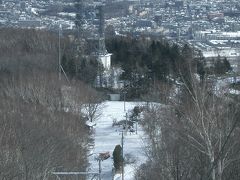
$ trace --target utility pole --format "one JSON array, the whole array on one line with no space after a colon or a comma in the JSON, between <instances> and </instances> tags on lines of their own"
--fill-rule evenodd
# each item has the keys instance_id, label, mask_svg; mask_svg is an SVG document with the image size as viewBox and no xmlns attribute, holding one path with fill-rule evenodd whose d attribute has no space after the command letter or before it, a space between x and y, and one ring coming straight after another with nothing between
<instances>
[{"instance_id":1,"label":"utility pole","mask_svg":"<svg viewBox=\"0 0 240 180\"><path fill-rule=\"evenodd\" d=\"M136 125L136 135L137 133L138 124L138 120L137 118Z\"/></svg>"},{"instance_id":2,"label":"utility pole","mask_svg":"<svg viewBox=\"0 0 240 180\"><path fill-rule=\"evenodd\" d=\"M128 129L128 125L127 116L127 112L126 114L125 127L125 131L127 135Z\"/></svg>"},{"instance_id":3,"label":"utility pole","mask_svg":"<svg viewBox=\"0 0 240 180\"><path fill-rule=\"evenodd\" d=\"M60 43L61 45L60 36L60 32L61 24L59 24L58 35L58 72L59 88L60 99L59 104L59 110L63 109L62 108L62 96L61 81L61 47Z\"/></svg>"},{"instance_id":4,"label":"utility pole","mask_svg":"<svg viewBox=\"0 0 240 180\"><path fill-rule=\"evenodd\" d=\"M121 142L122 148L122 180L124 180L124 161L123 154L124 144L123 139L124 141L123 130L122 132L122 138Z\"/></svg>"},{"instance_id":5,"label":"utility pole","mask_svg":"<svg viewBox=\"0 0 240 180\"><path fill-rule=\"evenodd\" d=\"M58 77L60 82L61 80L61 73L62 71L65 77L69 84L70 82L65 71L64 70L61 64L61 40L62 26L63 25L59 24L58 40Z\"/></svg>"},{"instance_id":6,"label":"utility pole","mask_svg":"<svg viewBox=\"0 0 240 180\"><path fill-rule=\"evenodd\" d=\"M125 99L126 93L124 91L124 113L126 109L125 106Z\"/></svg>"},{"instance_id":7,"label":"utility pole","mask_svg":"<svg viewBox=\"0 0 240 180\"><path fill-rule=\"evenodd\" d=\"M98 158L99 166L99 180L101 180L101 160L102 159Z\"/></svg>"},{"instance_id":8,"label":"utility pole","mask_svg":"<svg viewBox=\"0 0 240 180\"><path fill-rule=\"evenodd\" d=\"M59 28L58 39L58 65L59 77L59 81L61 81L61 33L60 35L61 31L61 27L62 28L61 24L59 24Z\"/></svg>"}]
</instances>

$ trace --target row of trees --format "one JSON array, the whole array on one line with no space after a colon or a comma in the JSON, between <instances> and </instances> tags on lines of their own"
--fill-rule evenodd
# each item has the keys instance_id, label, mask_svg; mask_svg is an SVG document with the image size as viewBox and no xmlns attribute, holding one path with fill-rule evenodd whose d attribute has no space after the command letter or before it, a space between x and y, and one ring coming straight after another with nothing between
<instances>
[{"instance_id":1,"label":"row of trees","mask_svg":"<svg viewBox=\"0 0 240 180\"><path fill-rule=\"evenodd\" d=\"M102 66L99 63L95 58L89 56L83 57L74 57L74 52L70 52L72 53L66 53L69 55L64 54L62 57L61 62L61 64L68 77L71 79L77 79L85 82L93 86L99 71Z\"/></svg>"},{"instance_id":2,"label":"row of trees","mask_svg":"<svg viewBox=\"0 0 240 180\"><path fill-rule=\"evenodd\" d=\"M239 167L240 163L240 158L239 154L240 148L240 143L238 139L240 131L239 117L240 113L239 109L239 100L231 98L228 94L224 94L220 92L215 92L213 87L205 80L199 81L193 73L187 78L181 77L181 84L178 88L173 87L178 90L176 95L169 98L168 103L164 108L156 104L152 106L145 112L143 125L150 139L146 151L149 158L148 162L140 167L136 175L138 179L161 179L178 180L182 179L211 180L239 179L240 175Z\"/></svg>"},{"instance_id":3,"label":"row of trees","mask_svg":"<svg viewBox=\"0 0 240 180\"><path fill-rule=\"evenodd\" d=\"M112 62L114 66L120 66L124 71L121 78L126 82L125 87L128 91L128 98L138 98L145 94L149 93L149 89L155 89L157 82L166 83L170 84L170 81L174 81L183 77L187 80L190 74L188 66L191 62L191 71L196 72L201 76L203 76L211 71L211 69L207 69L205 60L202 56L194 61L192 61L195 52L187 45L180 47L174 43L170 45L167 41L163 40L153 40L142 37L138 38L126 37L117 37L113 38L106 39L107 48L109 52L113 53ZM231 68L227 60L218 58L213 65L214 73L219 74L224 73L231 69Z\"/></svg>"}]
</instances>

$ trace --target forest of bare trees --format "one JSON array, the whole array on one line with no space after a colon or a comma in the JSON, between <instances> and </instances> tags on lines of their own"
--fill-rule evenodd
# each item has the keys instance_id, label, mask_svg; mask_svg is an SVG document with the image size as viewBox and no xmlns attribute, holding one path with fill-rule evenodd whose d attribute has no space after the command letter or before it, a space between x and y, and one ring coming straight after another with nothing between
<instances>
[{"instance_id":1,"label":"forest of bare trees","mask_svg":"<svg viewBox=\"0 0 240 180\"><path fill-rule=\"evenodd\" d=\"M85 171L88 165L87 158L87 145L89 141L89 131L85 124L85 118L82 110L85 104L98 105L100 101L98 93L88 85L76 79L68 82L63 78L59 80L57 71L58 59L58 41L57 36L52 33L35 30L0 29L0 49L1 53L0 62L0 158L0 180L33 180L56 179L51 173L55 171ZM62 44L62 51L67 55L68 42L63 39ZM98 109L93 112L89 111L92 120L97 117ZM94 98L98 99L96 102Z\"/></svg>"},{"instance_id":2,"label":"forest of bare trees","mask_svg":"<svg viewBox=\"0 0 240 180\"><path fill-rule=\"evenodd\" d=\"M47 179L52 171L61 170L84 170L87 164L86 155L86 150L88 139L88 134L84 124L79 115L69 112L65 112L59 108L59 103L63 104L60 97L59 85L56 81L56 77L49 75L34 74L29 77L12 77L1 80L1 127L1 139L0 143L1 151L1 171L0 175L1 179Z\"/></svg>"},{"instance_id":3,"label":"forest of bare trees","mask_svg":"<svg viewBox=\"0 0 240 180\"><path fill-rule=\"evenodd\" d=\"M166 180L190 180L194 179L199 180L237 180L240 176L239 165L240 167L240 141L238 140L240 133L240 116L239 99L233 98L225 92L216 92L214 86L209 82L207 78L200 82L190 64L191 60L190 58L186 69L188 72L188 76L182 76L179 80L178 85L174 87L176 94L168 99L167 105L163 105L155 104L151 106L145 111L143 123L144 128L149 137L149 141L146 147L146 153L149 158L148 162L140 167L136 174L136 179L153 180L157 180L161 179Z\"/></svg>"}]
</instances>

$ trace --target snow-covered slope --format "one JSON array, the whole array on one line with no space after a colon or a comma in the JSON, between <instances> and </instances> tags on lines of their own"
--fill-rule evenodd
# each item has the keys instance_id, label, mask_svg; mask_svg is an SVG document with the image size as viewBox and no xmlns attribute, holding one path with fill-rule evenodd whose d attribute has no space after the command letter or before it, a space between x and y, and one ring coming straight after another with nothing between
<instances>
[{"instance_id":1,"label":"snow-covered slope","mask_svg":"<svg viewBox=\"0 0 240 180\"><path fill-rule=\"evenodd\" d=\"M108 101L104 103L103 113L101 117L96 121L96 125L94 128L95 134L94 132L95 145L89 157L89 161L90 165L89 171L94 172L98 172L98 163L95 158L97 157L99 153L105 152L109 151L111 156L109 159L102 161L101 166L102 164L102 169L101 178L102 180L121 179L121 175L117 174L113 177L112 169L113 165L112 153L116 145L121 144L122 130L122 126L112 126L114 120L118 121L126 119L126 113L130 114L128 111L133 109L135 105L140 105L140 103L132 102L125 102L126 107L126 111L124 111L124 102L116 101ZM144 134L142 128L138 125L138 131L130 134L130 132L124 133L124 157L130 157L131 161L135 162L125 166L125 176L124 180L132 180L134 176L134 172L137 167L141 164L146 161L146 157L144 155L144 150L143 146L144 144L143 140Z\"/></svg>"}]
</instances>

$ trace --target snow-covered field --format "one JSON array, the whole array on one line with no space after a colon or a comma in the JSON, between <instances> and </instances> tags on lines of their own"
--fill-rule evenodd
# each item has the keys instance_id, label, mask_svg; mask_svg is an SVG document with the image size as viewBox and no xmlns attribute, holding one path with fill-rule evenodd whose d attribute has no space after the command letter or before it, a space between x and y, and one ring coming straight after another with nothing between
<instances>
[{"instance_id":1,"label":"snow-covered field","mask_svg":"<svg viewBox=\"0 0 240 180\"><path fill-rule=\"evenodd\" d=\"M96 125L94 128L95 134L94 132L95 145L89 157L89 161L90 165L89 171L94 172L98 172L99 167L98 165L98 161L95 159L98 155L100 153L109 151L111 156L111 157L106 160L102 161L101 165L102 167L101 180L109 180L114 179L116 180L121 179L121 174L116 174L114 178L113 172L112 174L113 164L112 154L116 145L121 144L122 131L122 127L118 126L112 126L114 119L115 121L126 120L126 113L130 114L128 111L133 109L135 105L139 105L142 103L130 102L125 102L126 111L124 111L124 102L120 101L105 101L104 104L103 112L100 118L96 121ZM138 166L146 161L145 153L144 148L144 133L141 127L139 125L137 129L137 134L134 132L130 134L130 132L124 132L124 158L130 157L126 159L131 159L132 163L126 165L124 169L124 180L133 180L135 171Z\"/></svg>"},{"instance_id":2,"label":"snow-covered field","mask_svg":"<svg viewBox=\"0 0 240 180\"><path fill-rule=\"evenodd\" d=\"M217 79L215 85L215 93L216 91L218 95L221 95L223 93L228 93L238 95L240 94L240 91L238 90L234 90L236 89L229 88L229 86L231 83L240 82L240 76L236 76L238 77L229 77L225 78Z\"/></svg>"}]
</instances>

